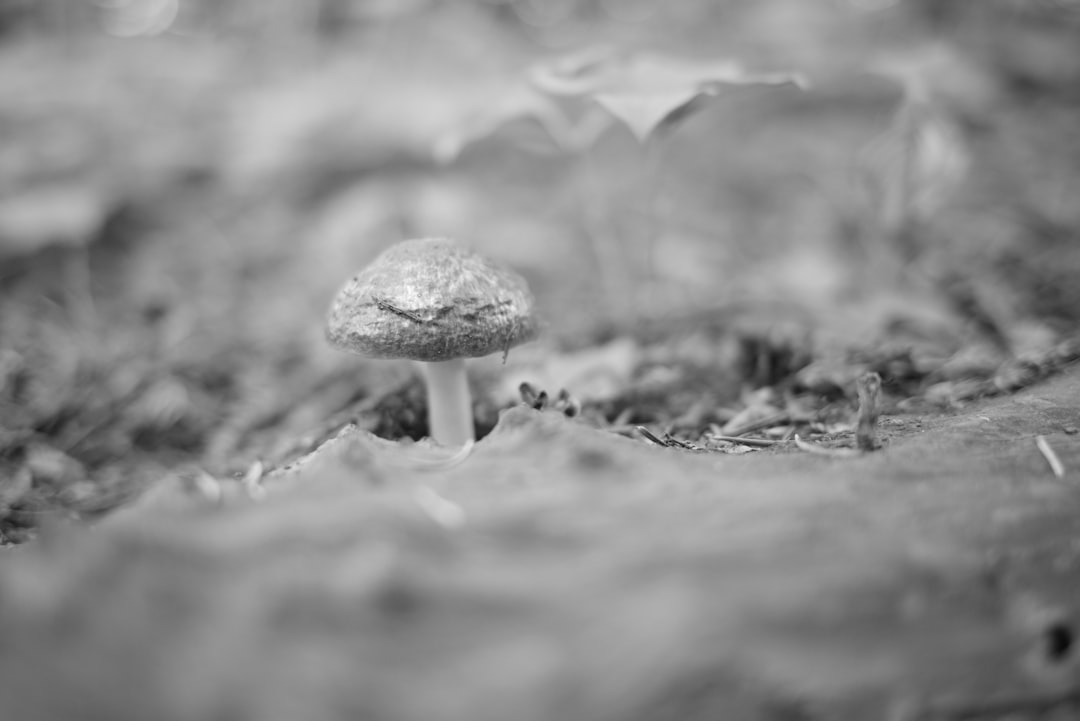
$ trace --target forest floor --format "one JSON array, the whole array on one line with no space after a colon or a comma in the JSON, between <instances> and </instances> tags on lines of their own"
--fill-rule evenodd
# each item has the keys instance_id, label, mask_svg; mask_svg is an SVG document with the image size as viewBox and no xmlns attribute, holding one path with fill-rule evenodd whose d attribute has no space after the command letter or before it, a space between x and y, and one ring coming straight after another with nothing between
<instances>
[{"instance_id":1,"label":"forest floor","mask_svg":"<svg viewBox=\"0 0 1080 721\"><path fill-rule=\"evenodd\" d=\"M466 459L448 467L423 455L424 445L388 441L351 426L294 466L250 483L173 483L88 530L66 527L7 559L0 583L4 708L17 719L104 718L642 719L1069 719L1080 709L1078 625L1080 614L1080 375L1076 368L1013 396L976 403L961 413L888 418L886 448L844 457L809 454L793 445L737 455L659 447L586 426L550 409L511 408ZM1055 475L1038 439L1052 448L1065 473Z\"/></svg>"},{"instance_id":2,"label":"forest floor","mask_svg":"<svg viewBox=\"0 0 1080 721\"><path fill-rule=\"evenodd\" d=\"M929 13L917 1L874 12L827 0L673 4L644 23L604 16L610 3L578 2L576 13L539 22L527 3L406 4L354 20L348 30L234 27L217 36L192 19L165 36L119 39L78 27L10 32L0 52L0 543L0 706L22 718L769 719L1069 718L1078 709L1080 360L1080 96L1080 20L1070 5L1018 11L1005 1ZM545 329L538 342L470 364L478 444L456 464L430 459L424 391L408 363L362 360L329 348L322 325L333 291L386 246L406 237L451 235L519 270L532 285ZM808 83L695 96L642 143L619 123L577 145L558 135L525 79L542 67L579 81L596 67L626 70L647 51L655 58L737 56L760 72L797 71ZM875 451L855 451L859 378L881 377ZM583 48L596 65L553 62Z\"/></svg>"}]
</instances>

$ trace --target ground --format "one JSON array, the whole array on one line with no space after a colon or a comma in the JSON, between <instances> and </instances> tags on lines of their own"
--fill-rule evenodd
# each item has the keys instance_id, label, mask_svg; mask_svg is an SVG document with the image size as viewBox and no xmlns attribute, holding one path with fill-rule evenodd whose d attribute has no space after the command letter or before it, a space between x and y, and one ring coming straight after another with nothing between
<instances>
[{"instance_id":1,"label":"ground","mask_svg":"<svg viewBox=\"0 0 1080 721\"><path fill-rule=\"evenodd\" d=\"M160 487L139 505L113 515L94 529L64 528L6 562L3 577L4 707L19 718L685 719L864 719L1073 718L1080 703L1077 635L1080 507L1075 471L1056 478L1035 443L1045 437L1069 469L1080 463L1080 373L1074 370L1012 397L980 403L959 414L906 419L883 450L844 458L809 456L790 445L778 452L731 455L657 447L584 426L557 412L514 407L457 466L434 465L417 446L388 442L351 426L295 467L268 476L254 496L238 482L221 489Z\"/></svg>"},{"instance_id":2,"label":"ground","mask_svg":"<svg viewBox=\"0 0 1080 721\"><path fill-rule=\"evenodd\" d=\"M121 4L74 12L44 0L0 12L0 263L0 534L7 549L0 565L1 699L24 718L718 718L1066 718L1075 711L1077 398L1080 148L1080 20L1073 2L1015 3L679 2L659 8L606 2L318 3L309 15L275 2ZM533 287L545 329L538 342L470 365L479 444L457 464L429 456L423 390L409 364L354 358L327 345L322 322L334 290L390 242L421 235L452 235L522 272ZM556 103L572 120L610 125L595 136L567 131L528 78L541 70L568 83L610 78L596 95ZM883 382L873 450L856 454L857 382L875 372ZM674 108L641 142L618 121L628 92L637 109ZM732 88L714 60L737 56L748 70L800 81ZM694 61L641 94L674 57ZM685 105L688 75L709 82Z\"/></svg>"}]
</instances>

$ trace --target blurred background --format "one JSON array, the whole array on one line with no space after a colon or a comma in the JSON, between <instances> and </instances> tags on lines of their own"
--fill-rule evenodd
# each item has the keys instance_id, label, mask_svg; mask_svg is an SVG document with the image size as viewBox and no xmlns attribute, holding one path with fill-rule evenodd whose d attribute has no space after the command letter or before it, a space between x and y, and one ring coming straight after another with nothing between
<instances>
[{"instance_id":1,"label":"blurred background","mask_svg":"<svg viewBox=\"0 0 1080 721\"><path fill-rule=\"evenodd\" d=\"M119 505L155 479L197 468L224 475L293 457L362 412L381 436L416 435L417 392L407 367L358 361L325 346L322 319L335 289L386 246L407 236L450 235L514 266L530 280L547 323L545 338L525 360L608 347L613 339L672 344L672 333L750 334L809 362L834 348L904 346L975 369L1045 351L1074 334L1080 300L1080 3L1072 0L392 0L0 0L0 476L11 479L0 496L4 542L22 541L43 513L93 514ZM737 375L738 352L704 355L703 369ZM581 92L556 92L537 77L577 86ZM749 82L764 73L790 82Z\"/></svg>"}]
</instances>

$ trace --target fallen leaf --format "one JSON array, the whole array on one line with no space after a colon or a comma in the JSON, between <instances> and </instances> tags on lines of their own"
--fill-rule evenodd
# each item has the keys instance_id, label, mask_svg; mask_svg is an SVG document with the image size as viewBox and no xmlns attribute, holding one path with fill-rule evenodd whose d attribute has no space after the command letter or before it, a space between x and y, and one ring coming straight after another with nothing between
<instances>
[{"instance_id":1,"label":"fallen leaf","mask_svg":"<svg viewBox=\"0 0 1080 721\"><path fill-rule=\"evenodd\" d=\"M596 96L596 102L602 107L625 124L640 142L644 142L655 130L681 109L685 110L702 94L696 90L679 90L668 92L653 92L646 94L601 94Z\"/></svg>"},{"instance_id":2,"label":"fallen leaf","mask_svg":"<svg viewBox=\"0 0 1080 721\"><path fill-rule=\"evenodd\" d=\"M508 126L521 121L540 128L556 148L565 152L580 152L591 146L616 120L625 124L642 143L660 127L671 125L736 87L750 85L806 85L804 79L796 73L750 73L734 60L684 60L655 54L623 55L601 46L532 65L524 77L460 124L445 131L432 148L436 159L445 163L454 160L466 146L501 132Z\"/></svg>"},{"instance_id":3,"label":"fallen leaf","mask_svg":"<svg viewBox=\"0 0 1080 721\"><path fill-rule=\"evenodd\" d=\"M433 154L437 162L445 164L452 162L470 145L495 135L516 123L521 123L534 129L539 129L546 139L544 148L534 141L524 141L520 144L540 153L552 149L565 152L579 152L589 146L613 123L609 115L587 109L580 110L576 119L552 97L547 96L521 81L508 87L491 105L482 108L441 134L434 143Z\"/></svg>"},{"instance_id":4,"label":"fallen leaf","mask_svg":"<svg viewBox=\"0 0 1080 721\"><path fill-rule=\"evenodd\" d=\"M719 97L737 87L752 85L792 85L805 89L807 83L801 75L789 72L751 73L734 60L689 60L648 53L622 57L594 52L577 56L574 61L539 66L532 72L533 84L551 95L588 96L627 126L639 141L643 142L660 127L672 124L705 105L705 101Z\"/></svg>"}]
</instances>

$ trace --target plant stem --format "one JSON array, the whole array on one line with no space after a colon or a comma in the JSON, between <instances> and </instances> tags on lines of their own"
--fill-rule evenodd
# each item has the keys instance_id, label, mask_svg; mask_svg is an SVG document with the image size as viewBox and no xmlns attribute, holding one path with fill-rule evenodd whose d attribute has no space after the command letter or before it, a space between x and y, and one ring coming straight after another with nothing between
<instances>
[{"instance_id":1,"label":"plant stem","mask_svg":"<svg viewBox=\"0 0 1080 721\"><path fill-rule=\"evenodd\" d=\"M581 210L586 232L607 306L608 317L613 320L624 321L632 320L635 314L632 305L635 297L631 289L633 282L632 273L629 267L627 254L610 222L611 204L597 166L594 152L591 148L585 151L583 159L583 172L578 176L583 185L581 194ZM598 209L596 203L602 205Z\"/></svg>"},{"instance_id":2,"label":"plant stem","mask_svg":"<svg viewBox=\"0 0 1080 721\"><path fill-rule=\"evenodd\" d=\"M667 223L666 212L662 208L664 200L662 196L663 182L662 176L669 142L663 133L663 129L659 129L645 140L642 161L642 176L640 184L642 195L640 207L646 211L647 216L642 226L642 242L644 257L644 279L649 290L647 301L650 305L659 302L666 307L669 299L665 295L658 296L663 288L663 280L658 269L657 256L660 235Z\"/></svg>"},{"instance_id":3,"label":"plant stem","mask_svg":"<svg viewBox=\"0 0 1080 721\"><path fill-rule=\"evenodd\" d=\"M859 401L856 434L857 447L865 452L877 449L876 429L879 413L878 402L882 381L880 376L875 372L869 372L859 377L856 382L858 401Z\"/></svg>"}]
</instances>

